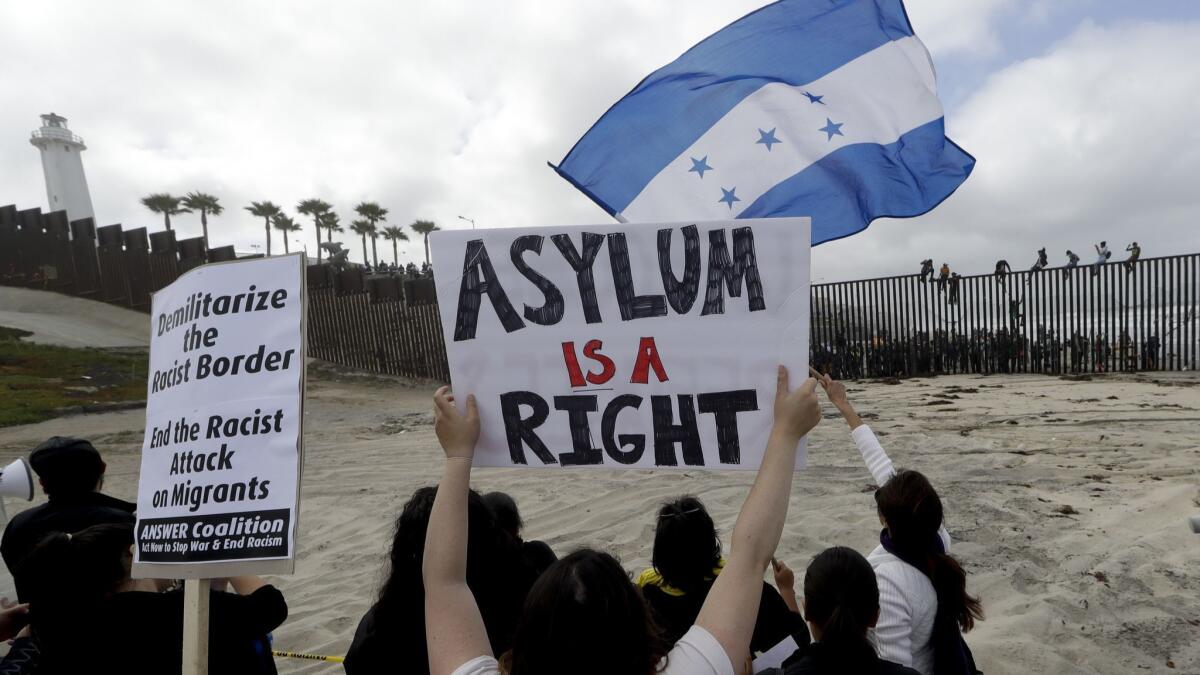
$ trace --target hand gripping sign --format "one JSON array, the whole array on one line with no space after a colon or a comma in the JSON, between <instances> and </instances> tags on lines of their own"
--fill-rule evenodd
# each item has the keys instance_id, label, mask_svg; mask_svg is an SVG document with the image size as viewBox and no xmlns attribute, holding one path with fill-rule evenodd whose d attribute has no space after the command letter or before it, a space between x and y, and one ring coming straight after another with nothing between
<instances>
[{"instance_id":1,"label":"hand gripping sign","mask_svg":"<svg viewBox=\"0 0 1200 675\"><path fill-rule=\"evenodd\" d=\"M777 366L782 363L798 374L806 373L809 335L809 220L802 218L701 223L650 224L442 231L433 234L432 246L437 292L453 384L459 395L473 393L478 398L483 427L475 462L479 466L758 469L771 425Z\"/></svg>"}]
</instances>

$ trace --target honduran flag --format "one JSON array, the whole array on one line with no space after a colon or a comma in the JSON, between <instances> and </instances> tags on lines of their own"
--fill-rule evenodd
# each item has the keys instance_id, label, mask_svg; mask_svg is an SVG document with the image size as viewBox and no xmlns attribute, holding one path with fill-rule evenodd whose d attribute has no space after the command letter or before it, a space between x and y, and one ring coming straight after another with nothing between
<instances>
[{"instance_id":1,"label":"honduran flag","mask_svg":"<svg viewBox=\"0 0 1200 675\"><path fill-rule=\"evenodd\" d=\"M781 0L745 16L691 48L678 59L648 76L601 117L554 170L622 222L653 222L811 215L813 245L864 230L874 218L915 216L929 211L950 195L970 175L975 159L947 138L930 55L914 33L901 0Z\"/></svg>"}]
</instances>

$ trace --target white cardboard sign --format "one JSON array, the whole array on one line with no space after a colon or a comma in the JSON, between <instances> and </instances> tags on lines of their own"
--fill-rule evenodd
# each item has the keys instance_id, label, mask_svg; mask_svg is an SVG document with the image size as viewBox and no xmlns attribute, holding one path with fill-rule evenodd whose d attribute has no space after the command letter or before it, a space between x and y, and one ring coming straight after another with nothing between
<instances>
[{"instance_id":1,"label":"white cardboard sign","mask_svg":"<svg viewBox=\"0 0 1200 675\"><path fill-rule=\"evenodd\" d=\"M134 577L206 578L253 572L290 572L295 551L302 451L302 417L304 397L305 259L302 253L294 255L207 265L194 269L153 295L150 363L147 394L146 425L139 482Z\"/></svg>"},{"instance_id":2,"label":"white cardboard sign","mask_svg":"<svg viewBox=\"0 0 1200 675\"><path fill-rule=\"evenodd\" d=\"M477 395L483 428L475 459L478 466L758 469L772 423L777 365L787 365L796 384L808 376L810 226L807 217L703 223L643 224L441 231L431 235L435 279L452 380L457 396Z\"/></svg>"}]
</instances>

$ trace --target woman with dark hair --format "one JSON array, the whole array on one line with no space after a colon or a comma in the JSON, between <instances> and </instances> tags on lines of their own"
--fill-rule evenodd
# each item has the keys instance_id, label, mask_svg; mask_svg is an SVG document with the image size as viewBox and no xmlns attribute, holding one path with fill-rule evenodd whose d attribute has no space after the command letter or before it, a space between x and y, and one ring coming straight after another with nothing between
<instances>
[{"instance_id":1,"label":"woman with dark hair","mask_svg":"<svg viewBox=\"0 0 1200 675\"><path fill-rule=\"evenodd\" d=\"M840 675L844 673L859 675L917 675L917 671L878 657L867 635L879 619L880 606L875 574L867 560L856 551L843 547L832 547L818 554L808 566L804 581L804 604L807 621L814 640L812 644L803 647L784 662L784 675Z\"/></svg>"},{"instance_id":2,"label":"woman with dark hair","mask_svg":"<svg viewBox=\"0 0 1200 675\"><path fill-rule=\"evenodd\" d=\"M507 493L496 491L483 495L483 499L495 518L496 526L516 543L520 550L523 561L533 574L536 579L557 560L557 556L546 542L534 540L528 541L521 538L524 523L514 499Z\"/></svg>"},{"instance_id":3,"label":"woman with dark hair","mask_svg":"<svg viewBox=\"0 0 1200 675\"><path fill-rule=\"evenodd\" d=\"M666 502L659 510L652 556L652 567L644 570L635 582L649 605L666 641L670 644L677 642L695 622L709 591L725 563L715 524L701 501L692 495ZM808 632L800 615L791 611L780 593L763 581L760 603L751 643L751 653L767 651L790 635L801 645L808 643Z\"/></svg>"},{"instance_id":4,"label":"woman with dark hair","mask_svg":"<svg viewBox=\"0 0 1200 675\"><path fill-rule=\"evenodd\" d=\"M762 576L783 531L799 440L821 421L812 378L795 390L789 390L786 368L779 368L773 427L759 471L733 530L731 554L709 592L694 626L671 649L657 639L648 608L618 562L606 553L587 549L575 552L550 566L530 591L510 653L504 656L508 675L545 675L564 673L579 675L732 675L746 664L759 601ZM431 518L424 559L426 616L431 672L435 675L497 675L502 671L489 646L487 629L467 583L467 500L472 460L480 431L478 409L473 395L466 398L464 412L459 411L447 386L435 393L437 435L447 459Z\"/></svg>"},{"instance_id":5,"label":"woman with dark hair","mask_svg":"<svg viewBox=\"0 0 1200 675\"><path fill-rule=\"evenodd\" d=\"M29 580L30 619L33 636L41 651L38 675L72 674L113 670L124 673L161 675L180 672L182 664L183 589L162 592L168 581L131 578L133 527L130 523L92 526L75 534L55 533L47 536L20 565ZM215 673L273 674L277 672L266 635L283 623L288 613L282 593L256 576L244 576L227 579L236 593L227 593L214 587L210 595L209 669Z\"/></svg>"},{"instance_id":6,"label":"woman with dark hair","mask_svg":"<svg viewBox=\"0 0 1200 675\"><path fill-rule=\"evenodd\" d=\"M848 400L844 384L824 376L820 382L831 402L838 408L852 430L851 435L879 488L874 495L883 528L879 544L867 558L876 575L880 600L880 618L871 635L881 657L918 670L923 675L962 675L977 672L970 652L961 634L972 630L975 621L984 619L981 601L967 593L965 571L949 553L951 540L944 526L942 504L934 488L922 474L909 470L897 472L869 426L865 425Z\"/></svg>"},{"instance_id":7,"label":"woman with dark hair","mask_svg":"<svg viewBox=\"0 0 1200 675\"><path fill-rule=\"evenodd\" d=\"M397 672L398 655L404 673L429 673L424 612L424 595L421 567L430 515L437 491L436 487L428 486L417 489L397 517L390 557L390 572L375 603L361 619L344 663L347 675L371 675ZM502 652L511 646L516 620L535 575L522 564L514 543L498 529L491 511L477 492L471 491L468 497L468 521L467 582L482 611L495 650Z\"/></svg>"}]
</instances>

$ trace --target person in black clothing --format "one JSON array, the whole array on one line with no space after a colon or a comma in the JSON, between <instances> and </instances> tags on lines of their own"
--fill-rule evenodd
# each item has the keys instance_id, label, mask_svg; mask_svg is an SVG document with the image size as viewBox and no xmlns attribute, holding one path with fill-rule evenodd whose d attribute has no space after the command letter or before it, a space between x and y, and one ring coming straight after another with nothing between
<instances>
[{"instance_id":1,"label":"person in black clothing","mask_svg":"<svg viewBox=\"0 0 1200 675\"><path fill-rule=\"evenodd\" d=\"M867 637L868 631L877 622L880 610L878 586L874 572L867 560L859 553L846 547L833 547L817 555L807 569L804 582L804 607L813 642L801 648L784 662L782 673L786 675L839 675L845 673L860 675L920 675L916 670L879 658ZM772 669L764 672L778 675L781 671Z\"/></svg>"},{"instance_id":2,"label":"person in black clothing","mask_svg":"<svg viewBox=\"0 0 1200 675\"><path fill-rule=\"evenodd\" d=\"M998 284L1003 287L1005 278L1007 273L1011 272L1011 267L1007 261L1002 259L998 261L995 266L994 276Z\"/></svg>"},{"instance_id":3,"label":"person in black clothing","mask_svg":"<svg viewBox=\"0 0 1200 675\"><path fill-rule=\"evenodd\" d=\"M25 600L24 578L18 572L19 564L47 534L54 532L73 533L94 525L110 523L134 523L136 505L101 493L105 465L98 451L86 440L55 436L42 443L31 452L29 461L48 497L48 503L20 512L9 521L0 540L0 555L14 578L18 599Z\"/></svg>"},{"instance_id":4,"label":"person in black clothing","mask_svg":"<svg viewBox=\"0 0 1200 675\"><path fill-rule=\"evenodd\" d=\"M1048 264L1048 256L1045 248L1044 247L1038 250L1038 259L1031 268L1031 272L1038 272L1046 268Z\"/></svg>"},{"instance_id":5,"label":"person in black clothing","mask_svg":"<svg viewBox=\"0 0 1200 675\"><path fill-rule=\"evenodd\" d=\"M953 305L958 304L959 298L959 292L961 281L961 276L956 272L951 274L948 286L948 296L947 303Z\"/></svg>"},{"instance_id":6,"label":"person in black clothing","mask_svg":"<svg viewBox=\"0 0 1200 675\"><path fill-rule=\"evenodd\" d=\"M501 531L509 535L518 545L525 563L535 576L539 576L558 559L549 545L541 541L525 541L520 537L523 526L523 522L514 499L508 494L496 491L483 495L483 500L492 512L497 526Z\"/></svg>"},{"instance_id":7,"label":"person in black clothing","mask_svg":"<svg viewBox=\"0 0 1200 675\"><path fill-rule=\"evenodd\" d=\"M663 504L659 512L652 555L652 567L642 572L636 581L668 645L677 642L693 625L716 578L724 564L720 542L714 522L701 501L694 497L686 496ZM767 651L789 636L793 637L799 645L808 644L809 636L802 617L790 609L780 593L764 581L758 614L751 642L751 652Z\"/></svg>"},{"instance_id":8,"label":"person in black clothing","mask_svg":"<svg viewBox=\"0 0 1200 675\"><path fill-rule=\"evenodd\" d=\"M922 283L933 279L934 268L933 259L926 259L921 262L921 270L919 280Z\"/></svg>"},{"instance_id":9,"label":"person in black clothing","mask_svg":"<svg viewBox=\"0 0 1200 675\"><path fill-rule=\"evenodd\" d=\"M429 486L418 489L404 506L397 520L390 557L391 569L376 602L361 619L344 662L346 675L405 674L426 675L429 671L427 651L422 566L427 528L437 488ZM471 491L468 500L467 582L478 603L495 654L502 654L511 648L513 635L526 596L537 577L525 564L516 543L497 527L494 516L478 492Z\"/></svg>"},{"instance_id":10,"label":"person in black clothing","mask_svg":"<svg viewBox=\"0 0 1200 675\"><path fill-rule=\"evenodd\" d=\"M74 534L52 533L20 564L28 581L32 634L41 652L37 675L61 675L107 671L138 675L168 675L181 672L183 629L183 589L161 592L168 581L131 578L133 526L129 524L105 524L91 527ZM209 672L251 675L273 675L277 674L267 636L287 618L287 606L281 593L255 576L229 578L236 595L215 589L210 594Z\"/></svg>"}]
</instances>

